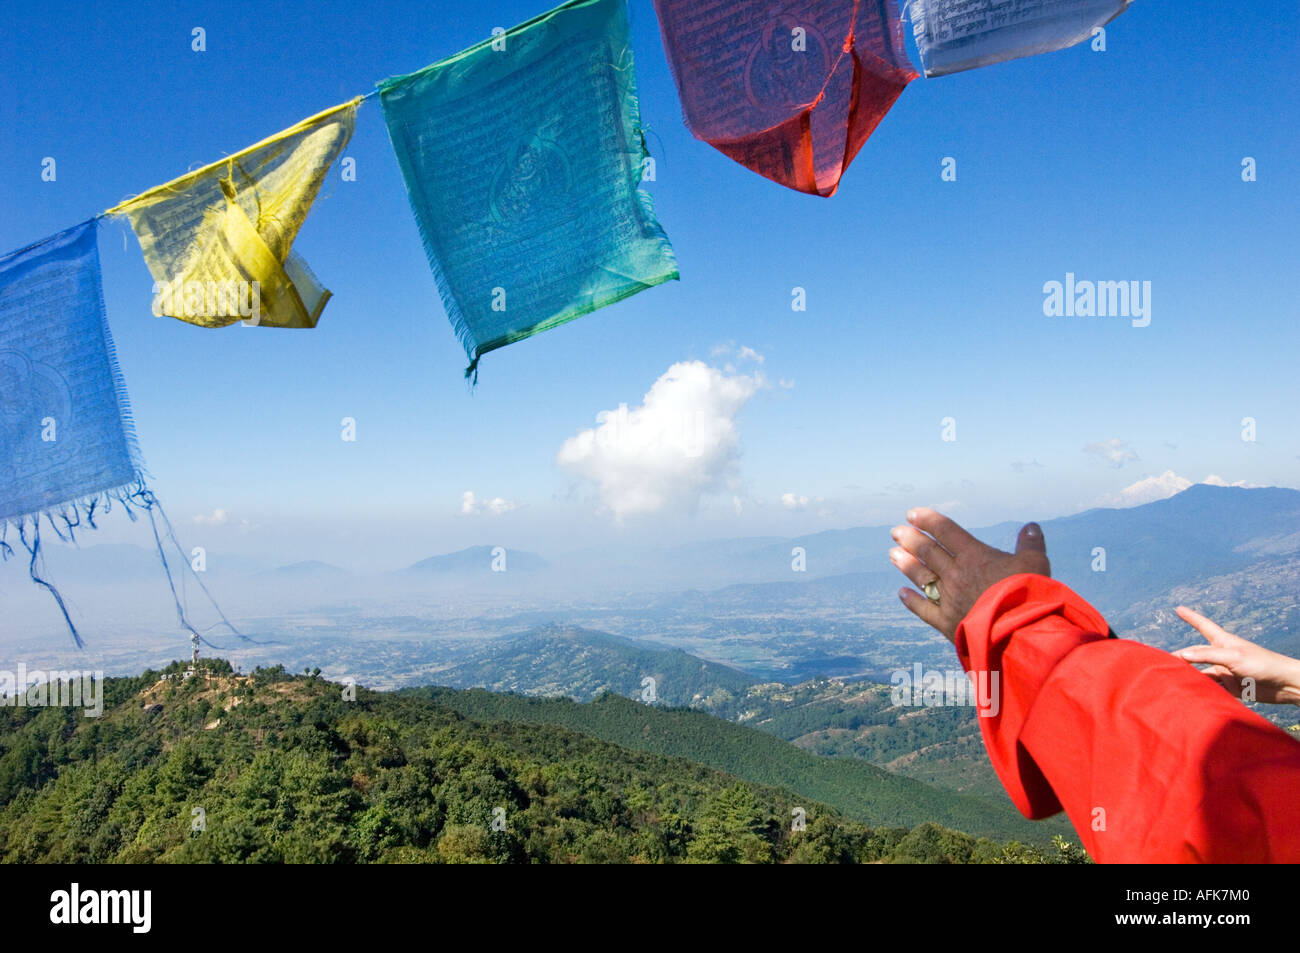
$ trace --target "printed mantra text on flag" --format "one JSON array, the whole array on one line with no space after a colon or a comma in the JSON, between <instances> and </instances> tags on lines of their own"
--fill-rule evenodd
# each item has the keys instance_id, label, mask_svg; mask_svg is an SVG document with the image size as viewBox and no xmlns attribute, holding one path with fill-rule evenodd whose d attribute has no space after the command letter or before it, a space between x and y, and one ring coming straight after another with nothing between
<instances>
[{"instance_id":1,"label":"printed mantra text on flag","mask_svg":"<svg viewBox=\"0 0 1300 953\"><path fill-rule=\"evenodd\" d=\"M914 0L907 6L926 77L934 77L1065 48L1090 38L1094 32L1124 11L1130 0Z\"/></svg>"},{"instance_id":2,"label":"printed mantra text on flag","mask_svg":"<svg viewBox=\"0 0 1300 953\"><path fill-rule=\"evenodd\" d=\"M448 315L470 359L469 377L483 354L589 313L679 275L672 249L655 216L650 196L639 188L647 155L640 123L624 0L575 0L443 61L380 84L380 100L416 221Z\"/></svg>"},{"instance_id":3,"label":"printed mantra text on flag","mask_svg":"<svg viewBox=\"0 0 1300 953\"><path fill-rule=\"evenodd\" d=\"M834 194L846 169L910 81L916 77L904 49L900 17L895 0L805 0L788 4L763 0L656 0L661 32L683 105L685 122L694 135L755 172L798 191L825 196Z\"/></svg>"},{"instance_id":4,"label":"printed mantra text on flag","mask_svg":"<svg viewBox=\"0 0 1300 953\"><path fill-rule=\"evenodd\" d=\"M155 283L154 312L206 327L224 327L239 321L266 327L314 328L330 295L291 247L331 166L352 135L359 98L312 117L242 151L140 195L108 211L128 216Z\"/></svg>"}]
</instances>

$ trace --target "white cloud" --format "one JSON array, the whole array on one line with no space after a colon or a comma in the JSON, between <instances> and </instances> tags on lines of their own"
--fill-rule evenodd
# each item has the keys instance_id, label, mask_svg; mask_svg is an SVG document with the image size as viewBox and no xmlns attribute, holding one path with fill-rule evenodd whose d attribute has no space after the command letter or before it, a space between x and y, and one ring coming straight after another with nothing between
<instances>
[{"instance_id":1,"label":"white cloud","mask_svg":"<svg viewBox=\"0 0 1300 953\"><path fill-rule=\"evenodd\" d=\"M752 396L766 384L760 372L752 375L730 374L697 360L673 364L651 387L640 406L630 410L626 405L597 414L597 426L567 439L557 454L557 462L572 473L595 484L604 507L620 521L626 516L667 511L694 512L704 495L736 487L738 480L739 436L735 418Z\"/></svg>"},{"instance_id":2,"label":"white cloud","mask_svg":"<svg viewBox=\"0 0 1300 953\"><path fill-rule=\"evenodd\" d=\"M1168 498L1192 486L1193 481L1180 476L1171 470L1166 470L1163 474L1147 477L1103 498L1104 505L1124 507L1133 506Z\"/></svg>"},{"instance_id":3,"label":"white cloud","mask_svg":"<svg viewBox=\"0 0 1300 953\"><path fill-rule=\"evenodd\" d=\"M1166 470L1162 474L1143 478L1113 494L1108 494L1100 498L1095 505L1124 508L1139 505L1169 498L1193 486L1195 482L1179 475L1172 470ZM1217 486L1249 487L1254 485L1243 480L1229 483L1219 476L1210 474L1201 483Z\"/></svg>"},{"instance_id":4,"label":"white cloud","mask_svg":"<svg viewBox=\"0 0 1300 953\"><path fill-rule=\"evenodd\" d=\"M1242 480L1229 483L1218 475L1210 474L1201 482L1208 485L1228 487L1257 488L1259 485Z\"/></svg>"},{"instance_id":5,"label":"white cloud","mask_svg":"<svg viewBox=\"0 0 1300 953\"><path fill-rule=\"evenodd\" d=\"M215 508L211 515L197 515L193 517L193 522L200 525L215 526L225 525L229 520L228 512L224 509L220 508Z\"/></svg>"},{"instance_id":6,"label":"white cloud","mask_svg":"<svg viewBox=\"0 0 1300 953\"><path fill-rule=\"evenodd\" d=\"M765 363L765 356L754 349L744 345L737 346L736 342L732 340L715 346L710 351L711 356L735 359L726 361L722 367L723 372L730 375L736 373L737 365L747 361L761 365Z\"/></svg>"},{"instance_id":7,"label":"white cloud","mask_svg":"<svg viewBox=\"0 0 1300 953\"><path fill-rule=\"evenodd\" d=\"M1125 441L1118 438L1113 438L1105 441L1090 443L1083 448L1084 452L1095 454L1104 460L1112 467L1121 468L1126 462L1138 460L1138 455Z\"/></svg>"},{"instance_id":8,"label":"white cloud","mask_svg":"<svg viewBox=\"0 0 1300 953\"><path fill-rule=\"evenodd\" d=\"M1011 462L1010 467L1017 473L1024 473L1033 468L1044 468L1044 465L1035 459L1031 461L1025 461L1017 460Z\"/></svg>"},{"instance_id":9,"label":"white cloud","mask_svg":"<svg viewBox=\"0 0 1300 953\"><path fill-rule=\"evenodd\" d=\"M765 357L754 349L744 345L737 346L736 341L732 340L725 343L721 343L712 347L710 353L714 357L733 357L738 361L748 360L760 364L765 363Z\"/></svg>"},{"instance_id":10,"label":"white cloud","mask_svg":"<svg viewBox=\"0 0 1300 953\"><path fill-rule=\"evenodd\" d=\"M519 504L500 497L481 500L477 498L474 492L466 490L462 495L461 512L465 515L473 515L483 513L488 513L492 515L501 515L515 510Z\"/></svg>"},{"instance_id":11,"label":"white cloud","mask_svg":"<svg viewBox=\"0 0 1300 953\"><path fill-rule=\"evenodd\" d=\"M782 494L781 499L782 505L788 509L801 509L806 508L809 502L809 498L805 496L801 496L790 492Z\"/></svg>"}]
</instances>

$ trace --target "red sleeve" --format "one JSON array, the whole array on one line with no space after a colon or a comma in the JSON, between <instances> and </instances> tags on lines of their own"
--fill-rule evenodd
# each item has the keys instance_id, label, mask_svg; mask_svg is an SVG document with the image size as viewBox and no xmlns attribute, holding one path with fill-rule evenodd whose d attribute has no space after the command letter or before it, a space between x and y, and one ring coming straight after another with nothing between
<instances>
[{"instance_id":1,"label":"red sleeve","mask_svg":"<svg viewBox=\"0 0 1300 953\"><path fill-rule=\"evenodd\" d=\"M957 629L956 646L963 668L990 689L992 702L980 710L981 732L994 768L1018 809L1035 820L1064 809L1090 855L1099 862L1300 862L1300 743L1253 712L1189 664L1162 651L1132 641L1107 638L1108 626L1101 614L1063 584L1044 576L1022 574L1003 580L985 592Z\"/></svg>"}]
</instances>

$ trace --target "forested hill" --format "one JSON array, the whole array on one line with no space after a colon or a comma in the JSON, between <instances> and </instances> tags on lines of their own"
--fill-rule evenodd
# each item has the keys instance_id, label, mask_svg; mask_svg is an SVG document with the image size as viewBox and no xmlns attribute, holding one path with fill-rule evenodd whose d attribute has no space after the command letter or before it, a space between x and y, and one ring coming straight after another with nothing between
<instances>
[{"instance_id":1,"label":"forested hill","mask_svg":"<svg viewBox=\"0 0 1300 953\"><path fill-rule=\"evenodd\" d=\"M89 719L76 707L0 707L0 859L6 862L785 862L953 861L1036 862L1080 859L1079 851L1055 846L1044 851L980 839L937 826L871 828L801 794L746 781L684 759L633 750L563 727L504 720L468 721L441 699L342 687L313 676L291 676L278 667L239 677L221 660L208 660L194 678L182 679L181 665L106 682L103 716ZM806 813L806 830L792 831L795 808Z\"/></svg>"},{"instance_id":2,"label":"forested hill","mask_svg":"<svg viewBox=\"0 0 1300 953\"><path fill-rule=\"evenodd\" d=\"M484 688L494 692L517 692L533 695L552 696L565 695L585 702L607 692L638 698L651 683L658 701L667 705L700 707L711 710L729 703L756 682L755 678L737 670L684 652L575 626L554 624L540 627L507 640L493 641L436 675L440 684L456 688Z\"/></svg>"},{"instance_id":3,"label":"forested hill","mask_svg":"<svg viewBox=\"0 0 1300 953\"><path fill-rule=\"evenodd\" d=\"M578 730L625 747L665 755L685 757L754 783L777 785L831 805L853 819L869 823L909 827L929 821L986 836L1047 843L1054 835L1076 836L1062 817L1040 823L1025 820L1006 798L956 793L886 771L859 758L831 758L812 754L766 732L729 722L696 710L652 706L610 693L584 705L565 698L544 699L476 690L464 691L440 688L416 688L402 692L429 698L470 718L491 722L550 724Z\"/></svg>"}]
</instances>

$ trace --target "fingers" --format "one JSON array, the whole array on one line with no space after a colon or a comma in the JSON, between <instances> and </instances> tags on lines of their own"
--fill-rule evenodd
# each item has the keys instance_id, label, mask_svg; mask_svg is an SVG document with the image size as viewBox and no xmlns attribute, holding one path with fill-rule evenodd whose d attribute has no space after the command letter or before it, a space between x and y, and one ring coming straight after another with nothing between
<instances>
[{"instance_id":1,"label":"fingers","mask_svg":"<svg viewBox=\"0 0 1300 953\"><path fill-rule=\"evenodd\" d=\"M941 577L953 567L954 563L953 555L931 537L911 526L900 526L893 529L892 536L901 548L924 564L936 575Z\"/></svg>"},{"instance_id":2,"label":"fingers","mask_svg":"<svg viewBox=\"0 0 1300 953\"><path fill-rule=\"evenodd\" d=\"M1036 522L1031 522L1022 527L1019 533L1015 550L1016 555L1031 553L1040 553L1046 556L1046 546L1041 527Z\"/></svg>"},{"instance_id":3,"label":"fingers","mask_svg":"<svg viewBox=\"0 0 1300 953\"><path fill-rule=\"evenodd\" d=\"M1171 653L1176 657L1195 665L1206 664L1208 668L1200 669L1201 673L1235 696L1240 696L1242 689L1242 677L1239 672L1240 659L1234 651L1213 646L1191 646Z\"/></svg>"},{"instance_id":4,"label":"fingers","mask_svg":"<svg viewBox=\"0 0 1300 953\"><path fill-rule=\"evenodd\" d=\"M1224 667L1232 670L1234 666L1240 664L1240 654L1232 649L1211 645L1198 645L1183 648L1171 653L1178 658L1193 664L1207 664Z\"/></svg>"},{"instance_id":5,"label":"fingers","mask_svg":"<svg viewBox=\"0 0 1300 953\"><path fill-rule=\"evenodd\" d=\"M940 607L914 590L904 588L899 590L899 596L906 607L925 623L940 631L951 641L954 636L948 629Z\"/></svg>"},{"instance_id":6,"label":"fingers","mask_svg":"<svg viewBox=\"0 0 1300 953\"><path fill-rule=\"evenodd\" d=\"M933 537L950 553L957 557L981 552L984 548L983 544L953 521L934 510L926 507L911 509L907 514L908 522Z\"/></svg>"},{"instance_id":7,"label":"fingers","mask_svg":"<svg viewBox=\"0 0 1300 953\"><path fill-rule=\"evenodd\" d=\"M924 589L926 584L937 581L937 575L935 571L927 567L905 550L898 547L893 547L889 554L892 562L912 583L920 589Z\"/></svg>"},{"instance_id":8,"label":"fingers","mask_svg":"<svg viewBox=\"0 0 1300 953\"><path fill-rule=\"evenodd\" d=\"M1175 612L1186 622L1194 628L1201 634L1213 645L1223 645L1231 643L1236 637L1202 615L1184 606L1177 606Z\"/></svg>"},{"instance_id":9,"label":"fingers","mask_svg":"<svg viewBox=\"0 0 1300 953\"><path fill-rule=\"evenodd\" d=\"M1018 535L1015 550L1015 555L1023 570L1051 576L1051 565L1047 554L1045 538L1041 528L1037 523L1031 522L1021 528Z\"/></svg>"}]
</instances>

